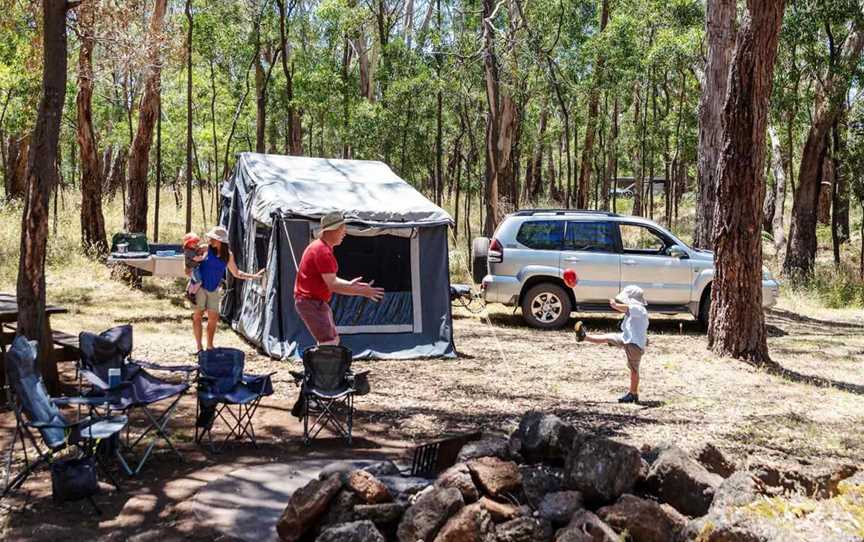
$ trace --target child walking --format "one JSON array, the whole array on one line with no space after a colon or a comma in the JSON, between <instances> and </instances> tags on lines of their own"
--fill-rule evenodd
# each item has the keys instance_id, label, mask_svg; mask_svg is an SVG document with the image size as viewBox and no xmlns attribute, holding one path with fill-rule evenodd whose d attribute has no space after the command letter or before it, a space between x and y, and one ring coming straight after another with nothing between
<instances>
[{"instance_id":1,"label":"child walking","mask_svg":"<svg viewBox=\"0 0 864 542\"><path fill-rule=\"evenodd\" d=\"M630 388L627 394L617 400L621 403L639 403L639 366L647 344L647 329L650 324L642 289L634 285L627 285L615 298L610 300L610 306L615 310L625 314L621 327L621 333L598 335L588 335L581 321L577 322L574 328L577 335L577 341L586 341L596 344L606 344L624 349L630 371Z\"/></svg>"}]
</instances>

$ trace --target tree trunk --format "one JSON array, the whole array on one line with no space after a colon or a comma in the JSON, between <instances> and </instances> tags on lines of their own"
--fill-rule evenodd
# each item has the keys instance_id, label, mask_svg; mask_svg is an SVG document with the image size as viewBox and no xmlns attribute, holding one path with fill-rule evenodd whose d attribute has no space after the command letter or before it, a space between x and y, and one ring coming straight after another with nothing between
<instances>
[{"instance_id":1,"label":"tree trunk","mask_svg":"<svg viewBox=\"0 0 864 542\"><path fill-rule=\"evenodd\" d=\"M772 229L775 249L779 251L785 242L784 219L786 192L786 173L783 161L783 153L778 135L774 126L769 126L769 133L771 144L771 150L772 170L775 182L775 202L774 211L772 219Z\"/></svg>"},{"instance_id":2,"label":"tree trunk","mask_svg":"<svg viewBox=\"0 0 864 542\"><path fill-rule=\"evenodd\" d=\"M43 66L42 93L26 171L27 188L22 219L19 266L17 281L17 301L19 310L17 332L29 339L39 341L39 365L50 393L59 392L59 380L48 319L45 310L46 301L45 262L48 231L48 207L50 194L57 181L57 165L59 133L66 90L67 65L66 2L46 1L42 2Z\"/></svg>"},{"instance_id":3,"label":"tree trunk","mask_svg":"<svg viewBox=\"0 0 864 542\"><path fill-rule=\"evenodd\" d=\"M608 143L608 149L606 171L602 188L602 210L610 210L610 191L613 187L617 187L617 183L613 183L613 177L617 160L617 143L619 131L618 121L619 109L619 100L617 94L614 99L610 133Z\"/></svg>"},{"instance_id":4,"label":"tree trunk","mask_svg":"<svg viewBox=\"0 0 864 542\"><path fill-rule=\"evenodd\" d=\"M635 141L635 159L633 163L633 175L634 179L632 216L643 216L643 202L644 188L643 184L645 168L644 145L645 134L644 131L644 122L642 119L642 105L640 88L637 83L635 90L634 101L634 128L636 129L638 137Z\"/></svg>"},{"instance_id":5,"label":"tree trunk","mask_svg":"<svg viewBox=\"0 0 864 542\"><path fill-rule=\"evenodd\" d=\"M709 0L707 4L706 21L706 32L708 48L704 79L699 107L698 177L697 190L696 229L694 233L694 247L710 249L713 237L713 211L715 206L716 178L717 165L722 149L722 128L721 120L726 94L730 63L735 42L736 0Z\"/></svg>"},{"instance_id":6,"label":"tree trunk","mask_svg":"<svg viewBox=\"0 0 864 542\"><path fill-rule=\"evenodd\" d=\"M99 256L106 254L108 249L102 205L102 181L92 117L93 71L92 58L94 43L95 6L93 2L83 2L78 9L80 37L78 72L78 94L76 99L77 119L77 140L79 148L81 165L81 189L82 199L80 212L81 226L81 243L84 251Z\"/></svg>"},{"instance_id":7,"label":"tree trunk","mask_svg":"<svg viewBox=\"0 0 864 542\"><path fill-rule=\"evenodd\" d=\"M301 113L294 103L294 70L293 59L289 70L290 55L287 36L288 30L288 21L297 4L297 0L291 0L286 11L285 0L277 0L277 4L280 14L280 40L282 55L282 65L284 74L286 78L286 96L288 103L287 115L288 119L288 152L292 155L298 156L303 154L302 141L302 117ZM310 144L310 155L312 153Z\"/></svg>"},{"instance_id":8,"label":"tree trunk","mask_svg":"<svg viewBox=\"0 0 864 542\"><path fill-rule=\"evenodd\" d=\"M837 239L841 244L850 240L849 193L848 170L842 161L845 153L844 131L846 127L845 118L840 121L836 122L833 129L834 147L834 184L835 190L832 208L832 215L836 220L831 223L836 231Z\"/></svg>"},{"instance_id":9,"label":"tree trunk","mask_svg":"<svg viewBox=\"0 0 864 542\"><path fill-rule=\"evenodd\" d=\"M485 235L491 237L501 218L499 210L499 184L505 183L508 173L512 173L511 158L513 131L517 107L511 97L501 91L497 59L494 47L494 37L491 19L494 14L495 6L493 0L483 0L483 17L484 71L487 102L485 194L486 198L486 217L483 230Z\"/></svg>"},{"instance_id":10,"label":"tree trunk","mask_svg":"<svg viewBox=\"0 0 864 542\"><path fill-rule=\"evenodd\" d=\"M708 337L709 345L715 353L734 357L758 364L769 362L762 304L762 248L760 231L764 185L765 136L774 65L785 0L748 0L746 13L737 39L728 82L728 93L723 111L722 151L717 167L717 187L714 211L715 224L713 245L715 252L715 278L711 291L712 299Z\"/></svg>"},{"instance_id":11,"label":"tree trunk","mask_svg":"<svg viewBox=\"0 0 864 542\"><path fill-rule=\"evenodd\" d=\"M830 134L825 138L828 138L822 160L821 176L819 186L819 195L817 207L817 220L820 225L826 225L830 224L830 215L833 196L834 172L831 147Z\"/></svg>"},{"instance_id":12,"label":"tree trunk","mask_svg":"<svg viewBox=\"0 0 864 542\"><path fill-rule=\"evenodd\" d=\"M763 205L762 220L762 229L768 233L773 233L773 216L775 211L776 201L776 189L767 183L767 173L766 171L765 193Z\"/></svg>"},{"instance_id":13,"label":"tree trunk","mask_svg":"<svg viewBox=\"0 0 864 542\"><path fill-rule=\"evenodd\" d=\"M839 67L826 77L802 154L797 185L795 192L789 236L783 269L786 274L794 279L804 278L812 273L816 255L817 243L816 235L817 209L820 186L821 157L827 144L827 138L831 127L842 111L846 94L850 86L852 75L864 48L864 28L859 28L861 23L857 23L855 32L847 38L839 63Z\"/></svg>"},{"instance_id":14,"label":"tree trunk","mask_svg":"<svg viewBox=\"0 0 864 542\"><path fill-rule=\"evenodd\" d=\"M161 50L163 39L163 25L167 0L155 0L154 10L151 19L146 43L149 48L147 56L148 67L139 108L139 115L137 131L131 147L128 164L128 189L124 229L129 232L147 232L149 154L152 143L160 90L161 68L162 59Z\"/></svg>"},{"instance_id":15,"label":"tree trunk","mask_svg":"<svg viewBox=\"0 0 864 542\"><path fill-rule=\"evenodd\" d=\"M192 128L193 124L192 95L192 59L193 15L191 9L191 0L186 0L185 9L185 14L187 22L186 65L187 78L186 91L186 114L186 143L185 150L186 154L185 169L186 190L185 213L185 231L192 232L192 163L193 141Z\"/></svg>"}]
</instances>

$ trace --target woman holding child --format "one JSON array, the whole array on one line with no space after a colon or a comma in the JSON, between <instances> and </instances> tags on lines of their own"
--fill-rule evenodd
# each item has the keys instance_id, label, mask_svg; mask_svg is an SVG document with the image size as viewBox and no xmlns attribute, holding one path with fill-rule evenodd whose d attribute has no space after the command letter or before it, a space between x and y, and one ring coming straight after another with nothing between
<instances>
[{"instance_id":1,"label":"woman holding child","mask_svg":"<svg viewBox=\"0 0 864 542\"><path fill-rule=\"evenodd\" d=\"M194 295L193 330L198 352L202 351L203 318L205 311L207 315L207 350L213 349L213 342L219 318L219 309L222 293L221 283L227 271L238 280L256 280L261 278L265 271L263 268L254 274L247 273L238 269L228 244L228 232L223 226L216 226L207 233L208 244L198 248L198 255L191 258L187 257L187 267L192 278L189 292ZM200 286L196 286L196 279L200 281Z\"/></svg>"}]
</instances>

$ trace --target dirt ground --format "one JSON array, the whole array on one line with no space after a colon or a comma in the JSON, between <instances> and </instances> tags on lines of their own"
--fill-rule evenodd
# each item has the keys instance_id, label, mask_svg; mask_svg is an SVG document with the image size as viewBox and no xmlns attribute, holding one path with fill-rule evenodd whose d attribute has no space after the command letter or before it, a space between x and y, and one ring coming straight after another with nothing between
<instances>
[{"instance_id":1,"label":"dirt ground","mask_svg":"<svg viewBox=\"0 0 864 542\"><path fill-rule=\"evenodd\" d=\"M458 360L357 361L355 367L372 370L372 393L357 400L356 445L349 449L336 439L324 439L306 450L301 443L302 427L288 412L297 392L287 371L293 364L263 358L226 327L219 330L216 345L237 347L247 351L247 372L277 371L274 394L263 403L256 420L259 449L243 443L214 456L193 444L194 393L184 398L172 429L185 457L183 464L161 449L137 478L124 481L122 493L108 491L96 499L104 513L95 517L86 503L53 504L47 472L32 476L0 509L0 537L7 540L79 540L100 538L121 540L224 539L196 521L188 502L206 482L248 465L306 457L407 457L412 447L447 433L477 430L509 432L531 408L554 413L585 430L603 434L638 446L670 441L690 449L711 441L742 466L755 462L846 462L864 465L864 315L851 311L819 311L800 299L782 298L778 307L767 312L769 345L773 358L789 371L785 376L775 376L734 360L717 358L706 350L706 338L691 319L653 318L649 346L642 364L642 405L619 405L616 400L625 391L627 376L623 353L613 348L576 343L572 331L540 332L524 327L519 314L503 307L492 307L478 315L454 308L454 329ZM71 313L52 318L53 327L72 333L130 323L135 326L135 356L165 363L189 363L194 360L189 311L180 298L181 284L146 278L142 290L132 290L100 268L48 280L49 302L66 306ZM618 327L615 318L585 318L589 330L608 332ZM3 450L8 445L15 418L5 410L0 413ZM71 383L73 366L63 364L64 378ZM0 285L0 291L12 290L12 285Z\"/></svg>"}]
</instances>

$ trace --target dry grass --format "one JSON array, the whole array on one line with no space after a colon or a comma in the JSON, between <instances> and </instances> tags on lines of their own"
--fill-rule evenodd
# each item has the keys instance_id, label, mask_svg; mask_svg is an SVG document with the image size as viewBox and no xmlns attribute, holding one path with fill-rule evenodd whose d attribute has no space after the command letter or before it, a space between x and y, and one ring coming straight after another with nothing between
<instances>
[{"instance_id":1,"label":"dry grass","mask_svg":"<svg viewBox=\"0 0 864 542\"><path fill-rule=\"evenodd\" d=\"M458 360L361 361L357 364L372 371L372 393L357 400L361 445L352 454L390 450L431 439L445 432L471 430L509 431L526 410L537 409L555 413L582 428L638 445L672 440L688 449L712 441L743 466L755 461L838 461L864 464L864 319L857 310L826 310L815 299L796 294L783 296L779 307L768 312L769 347L775 360L791 371L815 379L782 378L730 359L717 358L706 349L706 340L693 321L656 317L650 327L651 343L643 361L642 406L620 405L615 399L625 391L627 376L623 353L613 348L576 343L570 331L542 332L526 328L513 310L494 305L480 315L454 309L455 342L460 355ZM78 249L78 209L69 201L60 216L59 233L50 240L47 277L49 302L65 305L71 312L51 318L54 327L66 331L99 330L122 323L134 323L136 356L164 362L187 362L194 345L180 282L148 278L140 291L112 278L106 267L83 256ZM259 355L224 325L217 336L217 344L246 350L249 372L277 371L275 395L263 406L261 437L268 445L253 458L270 461L298 454L299 427L287 412L296 393L287 373L288 365ZM135 494L159 496L159 516L176 518L189 494L164 492L178 477L199 478L205 467L243 459L242 455L189 464L177 475L169 458L157 458L151 476L140 481ZM0 233L0 291L14 291L17 245L17 209L5 208L0 216L6 226ZM141 501L131 498L109 513L110 521L88 527L95 534L122 523L131 530L154 527L151 513L129 518ZM19 533L59 510L44 494L34 505L37 514L6 516ZM183 234L182 214L172 204L164 206L163 241ZM861 527L860 493L831 500L832 514L844 510ZM450 249L454 283L468 281L466 254L459 248ZM192 397L183 402L184 425L176 431L190 449ZM614 318L586 318L590 330L611 331L618 325ZM761 513L788 515L787 504L767 503ZM116 203L108 213L109 232L117 230L121 222ZM828 520L829 513L802 508L806 516ZM75 521L74 515L55 522Z\"/></svg>"}]
</instances>

